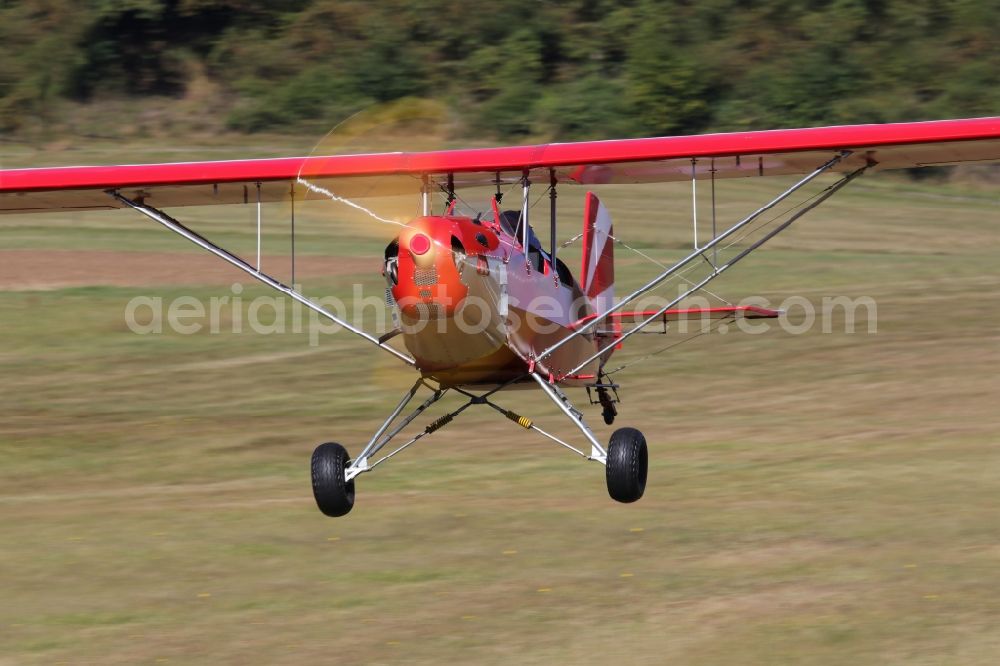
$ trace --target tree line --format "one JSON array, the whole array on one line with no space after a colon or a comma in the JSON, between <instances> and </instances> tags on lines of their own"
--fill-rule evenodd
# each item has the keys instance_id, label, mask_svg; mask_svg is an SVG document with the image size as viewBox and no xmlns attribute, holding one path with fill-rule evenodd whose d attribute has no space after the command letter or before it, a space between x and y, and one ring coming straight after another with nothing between
<instances>
[{"instance_id":1,"label":"tree line","mask_svg":"<svg viewBox=\"0 0 1000 666\"><path fill-rule=\"evenodd\" d=\"M828 124L899 121L997 114L1000 108L1000 2L996 0L629 0L491 0L483 3L454 0L275 0L265 3L242 0L0 0L0 130L13 133L68 104L76 108L110 99L167 101L188 95L195 84L209 82L205 110L234 132L293 131L312 125L330 125L369 105L411 99L434 99L448 108L462 135L502 139L545 137L554 140L656 135Z\"/></svg>"}]
</instances>

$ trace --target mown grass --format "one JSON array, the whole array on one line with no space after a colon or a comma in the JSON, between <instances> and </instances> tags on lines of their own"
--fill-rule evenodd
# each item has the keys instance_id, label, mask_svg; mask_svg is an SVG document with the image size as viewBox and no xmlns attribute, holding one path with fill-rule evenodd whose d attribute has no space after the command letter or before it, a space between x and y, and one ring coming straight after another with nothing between
<instances>
[{"instance_id":1,"label":"mown grass","mask_svg":"<svg viewBox=\"0 0 1000 666\"><path fill-rule=\"evenodd\" d=\"M777 304L789 295L871 297L878 303L878 333L784 333L708 335L623 372L620 423L642 428L651 444L650 487L637 505L616 505L606 497L602 469L525 433L492 412L473 411L359 482L358 506L346 519L329 520L316 511L309 492L308 457L316 442L334 439L356 452L411 379L403 367L343 335L325 336L312 348L306 334L135 335L122 321L126 301L138 295L210 297L227 291L222 286L87 286L0 293L2 406L0 422L0 663L471 663L994 664L1000 652L1000 509L1000 439L996 245L998 200L993 195L940 184L922 186L875 174L717 283L727 298L761 293ZM121 213L0 219L0 248L190 251L184 244ZM662 261L678 254L688 231L687 191L677 187L605 191L621 237ZM311 252L349 256L380 251L383 231L337 239L333 212L319 208L303 217ZM526 390L505 395L504 403L568 438L575 436L555 410ZM190 211L197 222L253 245L245 211ZM758 203L778 182L725 183L727 219ZM377 274L307 280L317 293L346 293L357 278L376 290ZM580 197L567 191L562 196L564 238L576 233ZM636 282L653 267L618 251L622 283ZM93 151L91 161L140 161L159 153ZM669 342L649 335L620 356L634 359ZM602 438L611 434L594 410L587 413ZM245 303L263 291L247 284Z\"/></svg>"}]
</instances>

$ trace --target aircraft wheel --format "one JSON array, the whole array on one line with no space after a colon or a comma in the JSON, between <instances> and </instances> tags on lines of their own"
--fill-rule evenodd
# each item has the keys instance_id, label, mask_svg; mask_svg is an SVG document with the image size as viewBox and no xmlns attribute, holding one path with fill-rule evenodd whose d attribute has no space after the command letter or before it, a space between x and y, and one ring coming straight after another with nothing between
<instances>
[{"instance_id":1,"label":"aircraft wheel","mask_svg":"<svg viewBox=\"0 0 1000 666\"><path fill-rule=\"evenodd\" d=\"M647 446L643 434L635 428L626 427L616 430L611 436L607 452L606 471L606 478L609 495L618 502L627 503L634 502L642 497L647 480L648 458Z\"/></svg>"},{"instance_id":2,"label":"aircraft wheel","mask_svg":"<svg viewBox=\"0 0 1000 666\"><path fill-rule=\"evenodd\" d=\"M311 471L313 494L319 509L327 516L336 517L346 515L353 508L355 497L355 487L354 480L345 482L345 471L350 463L349 455L345 448L337 443L324 443L317 447L313 453L311 461Z\"/></svg>"}]
</instances>

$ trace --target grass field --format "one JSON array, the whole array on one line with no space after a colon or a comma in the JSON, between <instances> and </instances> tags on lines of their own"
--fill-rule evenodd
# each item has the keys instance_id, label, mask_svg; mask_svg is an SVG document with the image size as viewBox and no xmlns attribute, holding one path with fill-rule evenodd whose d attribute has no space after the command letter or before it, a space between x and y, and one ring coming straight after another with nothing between
<instances>
[{"instance_id":1,"label":"grass field","mask_svg":"<svg viewBox=\"0 0 1000 666\"><path fill-rule=\"evenodd\" d=\"M776 304L794 294L819 304L824 296L872 297L878 304L878 332L846 334L838 318L832 332L707 335L623 372L619 424L642 428L651 444L650 486L637 505L617 505L606 496L602 470L488 412L474 410L358 482L358 504L346 519L328 520L315 509L309 486L308 459L317 442L336 439L356 453L411 380L403 367L342 333L310 347L307 334L134 334L124 325L124 306L134 296L227 295L238 275L215 270L194 248L126 212L0 218L0 630L0 664L602 663L645 664L996 664L1000 658L1000 351L998 332L1000 198L989 189L868 175L713 286L731 298L762 294ZM337 237L331 208L317 204L300 218L307 291L348 294L356 281L376 291L385 229ZM676 256L689 231L688 189L646 187L603 191L622 238L660 260ZM160 147L87 145L49 152L7 146L3 166L303 153L309 147L271 139L249 146ZM254 243L249 209L177 213L249 254ZM781 184L762 180L724 183L719 218L729 220L760 203ZM533 392L514 392L502 402L571 438L563 418ZM578 233L582 191L560 193L562 238ZM621 279L634 284L654 267L619 250ZM287 247L277 221L267 233L267 261L287 262ZM634 359L666 343L648 335L621 357ZM602 439L611 433L592 407L587 416ZM265 292L247 283L244 301Z\"/></svg>"}]
</instances>

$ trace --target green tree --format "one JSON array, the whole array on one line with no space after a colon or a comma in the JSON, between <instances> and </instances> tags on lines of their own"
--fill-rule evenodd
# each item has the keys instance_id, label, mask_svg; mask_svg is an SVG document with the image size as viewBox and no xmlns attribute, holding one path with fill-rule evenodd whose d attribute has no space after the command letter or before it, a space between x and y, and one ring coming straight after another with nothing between
<instances>
[{"instance_id":1,"label":"green tree","mask_svg":"<svg viewBox=\"0 0 1000 666\"><path fill-rule=\"evenodd\" d=\"M660 135L693 132L710 125L710 100L707 94L711 86L705 70L684 40L671 38L684 33L684 25L653 2L643 8L639 25L634 35L625 68L626 99L635 128L640 133Z\"/></svg>"}]
</instances>

